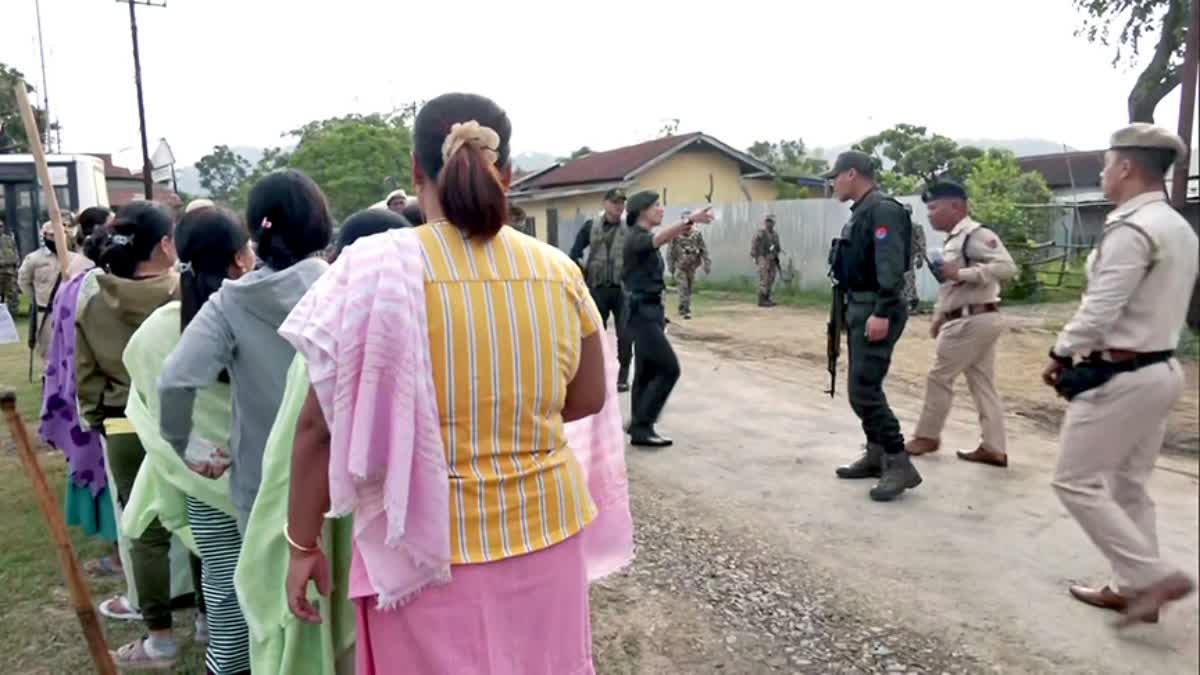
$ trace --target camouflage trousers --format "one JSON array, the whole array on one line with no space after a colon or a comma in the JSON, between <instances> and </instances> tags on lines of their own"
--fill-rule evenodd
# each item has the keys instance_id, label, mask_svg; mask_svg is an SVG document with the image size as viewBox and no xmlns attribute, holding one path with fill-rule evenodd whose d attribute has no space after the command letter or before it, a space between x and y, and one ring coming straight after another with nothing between
<instances>
[{"instance_id":1,"label":"camouflage trousers","mask_svg":"<svg viewBox=\"0 0 1200 675\"><path fill-rule=\"evenodd\" d=\"M15 317L19 306L19 291L16 274L0 273L0 301L7 305L10 315Z\"/></svg>"},{"instance_id":2,"label":"camouflage trousers","mask_svg":"<svg viewBox=\"0 0 1200 675\"><path fill-rule=\"evenodd\" d=\"M906 306L911 313L919 306L919 298L916 286L915 276L916 276L915 270L911 269L904 273L904 287L902 293L902 298Z\"/></svg>"},{"instance_id":3,"label":"camouflage trousers","mask_svg":"<svg viewBox=\"0 0 1200 675\"><path fill-rule=\"evenodd\" d=\"M676 282L679 299L679 313L682 315L690 314L691 298L694 285L697 267L683 267L677 266L674 272L674 278Z\"/></svg>"},{"instance_id":4,"label":"camouflage trousers","mask_svg":"<svg viewBox=\"0 0 1200 675\"><path fill-rule=\"evenodd\" d=\"M761 297L769 297L773 287L778 269L776 262L773 258L764 256L757 259L756 263L757 271L757 291Z\"/></svg>"}]
</instances>

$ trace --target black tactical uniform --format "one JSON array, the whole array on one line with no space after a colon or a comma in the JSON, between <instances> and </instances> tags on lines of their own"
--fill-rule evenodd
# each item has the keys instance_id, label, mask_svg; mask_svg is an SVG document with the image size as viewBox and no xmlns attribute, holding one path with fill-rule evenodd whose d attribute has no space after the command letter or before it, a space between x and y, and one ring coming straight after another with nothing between
<instances>
[{"instance_id":1,"label":"black tactical uniform","mask_svg":"<svg viewBox=\"0 0 1200 675\"><path fill-rule=\"evenodd\" d=\"M623 266L623 254L626 240L631 228L620 222L611 223L602 215L595 220L588 220L579 231L569 253L570 257L581 264L592 296L607 329L610 313L614 319L618 342L618 391L626 390L633 341L626 328L627 302L626 293L622 286ZM606 201L626 201L623 190L615 189L605 194ZM585 249L588 251L587 260L583 258Z\"/></svg>"},{"instance_id":2,"label":"black tactical uniform","mask_svg":"<svg viewBox=\"0 0 1200 675\"><path fill-rule=\"evenodd\" d=\"M666 321L662 297L665 286L663 261L650 231L636 224L637 213L657 202L657 194L643 191L633 196L629 203L630 231L625 241L624 258L624 284L629 296L629 315L627 327L636 347L636 362L631 394L631 419L628 431L633 445L656 447L670 445L671 440L658 435L654 426L680 375L679 362L664 332Z\"/></svg>"},{"instance_id":3,"label":"black tactical uniform","mask_svg":"<svg viewBox=\"0 0 1200 675\"><path fill-rule=\"evenodd\" d=\"M907 311L903 298L904 276L911 266L912 223L907 209L899 202L873 188L852 205L852 215L835 244L833 271L840 288L846 292L846 327L849 352L849 372L848 393L852 408L861 421L867 444L866 453L856 463L838 468L837 475L843 478L883 478L871 491L872 498L886 502L922 481L905 452L905 444L898 420L889 406L883 390L883 383L890 366L893 350L906 325ZM887 338L877 342L869 341L866 334L868 319L872 316L889 319ZM859 168L868 156L850 151L837 159L832 175ZM869 163L859 171L869 176L872 170Z\"/></svg>"}]
</instances>

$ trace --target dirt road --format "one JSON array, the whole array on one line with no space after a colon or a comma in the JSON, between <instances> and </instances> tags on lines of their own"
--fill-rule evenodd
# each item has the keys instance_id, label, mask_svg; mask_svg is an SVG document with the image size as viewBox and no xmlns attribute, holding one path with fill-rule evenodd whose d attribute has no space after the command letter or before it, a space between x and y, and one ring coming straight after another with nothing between
<instances>
[{"instance_id":1,"label":"dirt road","mask_svg":"<svg viewBox=\"0 0 1200 675\"><path fill-rule=\"evenodd\" d=\"M1054 497L1049 482L1057 449L1045 415L1010 417L1010 467L1007 471L959 463L949 451L918 461L926 483L895 504L876 504L866 499L867 483L836 481L832 468L856 455L861 433L843 395L832 401L821 394L824 372L811 351L821 335L795 325L816 320L799 311L707 307L705 317L671 329L685 372L660 427L676 439L676 447L660 452L629 451L629 461L640 554L631 573L594 590L597 667L600 673L869 673L1196 673L1200 660L1196 596L1167 611L1161 624L1114 633L1108 615L1076 603L1065 594L1069 581L1105 581L1107 566ZM1164 555L1185 569L1197 570L1200 517L1196 461L1189 457L1163 457L1153 483ZM909 429L920 408L919 373L931 342L926 338L900 350L897 385L889 387L889 397ZM950 448L972 446L977 433L964 395L944 437ZM1002 387L1014 376L1002 354ZM718 311L737 318L732 322L713 318Z\"/></svg>"}]
</instances>

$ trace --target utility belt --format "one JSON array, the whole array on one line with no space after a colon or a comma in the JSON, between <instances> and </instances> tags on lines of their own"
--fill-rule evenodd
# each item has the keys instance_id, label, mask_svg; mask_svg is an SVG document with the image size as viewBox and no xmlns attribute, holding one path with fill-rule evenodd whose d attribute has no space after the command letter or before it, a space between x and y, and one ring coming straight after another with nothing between
<instances>
[{"instance_id":1,"label":"utility belt","mask_svg":"<svg viewBox=\"0 0 1200 675\"><path fill-rule=\"evenodd\" d=\"M985 303L965 305L960 307L943 313L943 320L947 322L976 315L988 313L998 312L999 310L997 303Z\"/></svg>"},{"instance_id":2,"label":"utility belt","mask_svg":"<svg viewBox=\"0 0 1200 675\"><path fill-rule=\"evenodd\" d=\"M651 305L662 305L662 293L636 293L631 293L629 297L632 304Z\"/></svg>"},{"instance_id":3,"label":"utility belt","mask_svg":"<svg viewBox=\"0 0 1200 675\"><path fill-rule=\"evenodd\" d=\"M592 290L598 290L621 289L622 287L620 283L606 281L602 282L596 283L591 286Z\"/></svg>"},{"instance_id":4,"label":"utility belt","mask_svg":"<svg viewBox=\"0 0 1200 675\"><path fill-rule=\"evenodd\" d=\"M47 306L37 305L37 311L40 313L45 313L49 312L49 307Z\"/></svg>"},{"instance_id":5,"label":"utility belt","mask_svg":"<svg viewBox=\"0 0 1200 675\"><path fill-rule=\"evenodd\" d=\"M847 301L852 304L875 304L879 297L877 292L871 291L846 291L846 297Z\"/></svg>"},{"instance_id":6,"label":"utility belt","mask_svg":"<svg viewBox=\"0 0 1200 675\"><path fill-rule=\"evenodd\" d=\"M1170 360L1174 354L1173 350L1154 352L1134 352L1123 350L1106 350L1093 353L1074 365L1065 368L1059 373L1055 388L1059 395L1070 401L1080 394L1104 385L1116 375L1133 371Z\"/></svg>"}]
</instances>

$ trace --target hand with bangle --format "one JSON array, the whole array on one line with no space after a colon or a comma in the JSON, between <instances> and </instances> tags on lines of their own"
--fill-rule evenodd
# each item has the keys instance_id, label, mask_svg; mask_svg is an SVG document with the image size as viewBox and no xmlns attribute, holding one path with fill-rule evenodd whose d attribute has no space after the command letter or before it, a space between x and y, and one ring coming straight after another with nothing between
<instances>
[{"instance_id":1,"label":"hand with bangle","mask_svg":"<svg viewBox=\"0 0 1200 675\"><path fill-rule=\"evenodd\" d=\"M308 581L313 580L320 596L328 596L331 589L331 583L329 565L321 548L319 535L313 545L307 546L297 542L290 533L288 526L285 522L283 533L289 547L290 559L287 584L289 606L295 616L307 623L318 624L322 623L320 611L307 597Z\"/></svg>"}]
</instances>

